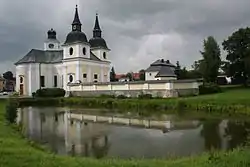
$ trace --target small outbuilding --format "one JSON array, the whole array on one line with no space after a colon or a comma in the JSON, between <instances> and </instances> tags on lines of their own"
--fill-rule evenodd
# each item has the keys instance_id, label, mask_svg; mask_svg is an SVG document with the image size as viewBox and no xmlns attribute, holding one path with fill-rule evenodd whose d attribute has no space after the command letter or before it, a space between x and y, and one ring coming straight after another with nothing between
<instances>
[{"instance_id":1,"label":"small outbuilding","mask_svg":"<svg viewBox=\"0 0 250 167\"><path fill-rule=\"evenodd\" d=\"M176 66L172 64L171 64L169 60L159 59L150 65L150 67L146 69L145 73L145 77L146 81L155 80L177 80L177 75L176 77L175 70Z\"/></svg>"}]
</instances>

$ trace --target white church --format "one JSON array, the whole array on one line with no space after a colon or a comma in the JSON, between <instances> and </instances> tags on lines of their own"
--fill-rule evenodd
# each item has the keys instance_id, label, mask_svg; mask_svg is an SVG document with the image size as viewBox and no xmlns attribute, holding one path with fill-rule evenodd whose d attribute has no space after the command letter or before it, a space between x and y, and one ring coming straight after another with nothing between
<instances>
[{"instance_id":1,"label":"white church","mask_svg":"<svg viewBox=\"0 0 250 167\"><path fill-rule=\"evenodd\" d=\"M56 31L52 29L47 32L48 36L44 43L44 49L42 50L33 49L17 62L15 63L16 67L16 91L23 95L31 96L33 92L41 88L64 88L66 91L68 83L99 82L109 82L110 78L110 67L111 63L108 58L110 50L107 45L105 40L102 37L102 32L99 24L98 15L96 17L93 33L93 37L89 40L84 32L82 32L82 25L79 17L77 5L76 7L74 19L72 25L72 31L69 32L64 43L60 43L57 39L56 35Z\"/></svg>"}]
</instances>

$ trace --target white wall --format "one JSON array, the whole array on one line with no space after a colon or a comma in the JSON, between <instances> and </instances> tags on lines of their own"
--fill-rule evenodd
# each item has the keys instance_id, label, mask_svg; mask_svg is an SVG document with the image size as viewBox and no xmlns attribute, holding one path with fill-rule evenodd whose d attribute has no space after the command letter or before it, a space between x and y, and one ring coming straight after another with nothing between
<instances>
[{"instance_id":1,"label":"white wall","mask_svg":"<svg viewBox=\"0 0 250 167\"><path fill-rule=\"evenodd\" d=\"M145 75L145 80L147 81L154 80L158 80L154 77L158 74L158 70L157 72L146 72Z\"/></svg>"},{"instance_id":2,"label":"white wall","mask_svg":"<svg viewBox=\"0 0 250 167\"><path fill-rule=\"evenodd\" d=\"M24 82L24 95L26 95L31 96L33 91L34 92L40 88L40 75L45 77L45 87L43 88L53 88L54 86L54 76L57 75L57 83L58 87L62 87L62 65L61 63L57 64L41 64L41 70L39 73L39 64L37 63L33 63L31 64L25 64L16 66L16 91L19 92L20 90L20 76L23 76Z\"/></svg>"},{"instance_id":3,"label":"white wall","mask_svg":"<svg viewBox=\"0 0 250 167\"><path fill-rule=\"evenodd\" d=\"M59 41L53 40L51 41L46 41L44 44L44 49L45 51L48 50L50 51L61 50L61 46ZM52 44L54 45L54 48L49 48L49 45Z\"/></svg>"},{"instance_id":4,"label":"white wall","mask_svg":"<svg viewBox=\"0 0 250 167\"><path fill-rule=\"evenodd\" d=\"M74 58L84 57L85 58L90 58L90 45L86 43L87 44L83 43L76 43L74 44L63 46L63 59ZM71 46L73 49L73 53L74 54L70 55L70 50ZM86 54L84 56L83 52L83 48L87 49L86 50Z\"/></svg>"},{"instance_id":5,"label":"white wall","mask_svg":"<svg viewBox=\"0 0 250 167\"><path fill-rule=\"evenodd\" d=\"M110 51L106 49L91 49L92 53L95 55L100 59L104 61L109 61L109 53ZM106 59L104 59L103 55L104 51L106 54Z\"/></svg>"}]
</instances>

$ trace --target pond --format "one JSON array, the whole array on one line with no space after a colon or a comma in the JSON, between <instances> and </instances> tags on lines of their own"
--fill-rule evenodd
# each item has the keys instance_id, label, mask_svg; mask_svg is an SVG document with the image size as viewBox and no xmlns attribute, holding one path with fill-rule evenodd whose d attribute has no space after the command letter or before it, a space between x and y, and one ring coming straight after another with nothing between
<instances>
[{"instance_id":1,"label":"pond","mask_svg":"<svg viewBox=\"0 0 250 167\"><path fill-rule=\"evenodd\" d=\"M229 150L245 144L249 135L250 121L231 120L223 119L207 119L197 120L176 118L178 116L173 116L165 117L161 120L138 118L133 118L126 116L115 116L111 114L103 115L97 114L88 109L72 110L68 108L39 108L30 107L20 109L18 113L18 123L23 124L23 132L25 136L31 140L38 142L47 146L56 154L65 155L89 157L102 158L114 157L123 158L160 158L181 157L200 154L207 151L214 150Z\"/></svg>"}]
</instances>

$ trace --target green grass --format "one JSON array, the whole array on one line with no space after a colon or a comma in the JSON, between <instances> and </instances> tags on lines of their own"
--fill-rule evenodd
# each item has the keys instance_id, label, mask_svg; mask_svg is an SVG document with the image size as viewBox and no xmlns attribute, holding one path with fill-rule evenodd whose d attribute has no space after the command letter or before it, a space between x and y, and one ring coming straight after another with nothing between
<instances>
[{"instance_id":1,"label":"green grass","mask_svg":"<svg viewBox=\"0 0 250 167\"><path fill-rule=\"evenodd\" d=\"M41 147L32 144L20 135L20 133L12 126L7 124L4 117L5 107L5 102L0 100L0 167L68 167L110 167L245 167L250 166L250 151L248 148L236 149L230 152L207 153L200 156L171 160L136 160L106 159L98 160L90 158L68 157L58 156L39 149ZM202 99L211 101L215 102L217 98L222 99L233 101L234 98L228 96L228 94L238 95L245 94L240 97L244 99L249 97L245 91L236 91L232 92L228 92L226 96L226 94L222 94L198 97L193 98L189 98L190 102L196 99L200 100Z\"/></svg>"}]
</instances>

